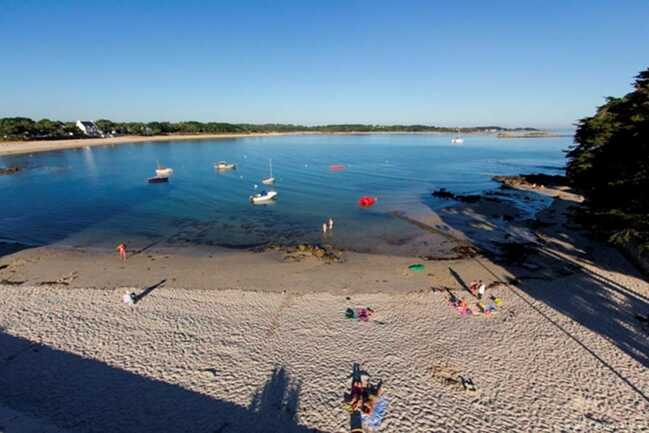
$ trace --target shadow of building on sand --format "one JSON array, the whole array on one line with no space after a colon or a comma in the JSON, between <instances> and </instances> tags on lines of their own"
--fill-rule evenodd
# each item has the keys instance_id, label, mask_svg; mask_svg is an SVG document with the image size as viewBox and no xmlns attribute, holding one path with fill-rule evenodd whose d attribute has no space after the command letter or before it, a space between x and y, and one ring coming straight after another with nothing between
<instances>
[{"instance_id":1,"label":"shadow of building on sand","mask_svg":"<svg viewBox=\"0 0 649 433\"><path fill-rule=\"evenodd\" d=\"M116 433L122 432L155 433L163 432L222 433L235 433L239 432L260 433L280 432L287 433L304 433L323 432L297 424L295 414L299 407L300 384L293 384L283 368L276 368L269 379L253 397L250 408L218 399L171 384L116 368L102 362L59 350L18 337L0 331L0 403L12 409L71 432Z\"/></svg>"}]
</instances>

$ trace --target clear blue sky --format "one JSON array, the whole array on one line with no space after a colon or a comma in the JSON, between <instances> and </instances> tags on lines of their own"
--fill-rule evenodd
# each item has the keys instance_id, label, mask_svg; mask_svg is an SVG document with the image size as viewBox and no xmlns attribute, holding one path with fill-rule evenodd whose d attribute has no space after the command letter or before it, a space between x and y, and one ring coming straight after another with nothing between
<instances>
[{"instance_id":1,"label":"clear blue sky","mask_svg":"<svg viewBox=\"0 0 649 433\"><path fill-rule=\"evenodd\" d=\"M422 123L448 126L486 124L517 126L563 127L592 112L605 96L628 93L634 75L649 65L649 0L399 1L309 0L277 1L134 1L0 0L0 117L17 115L65 120L107 118L115 120L207 120L241 122L287 122L309 124L348 122L379 123Z\"/></svg>"}]
</instances>

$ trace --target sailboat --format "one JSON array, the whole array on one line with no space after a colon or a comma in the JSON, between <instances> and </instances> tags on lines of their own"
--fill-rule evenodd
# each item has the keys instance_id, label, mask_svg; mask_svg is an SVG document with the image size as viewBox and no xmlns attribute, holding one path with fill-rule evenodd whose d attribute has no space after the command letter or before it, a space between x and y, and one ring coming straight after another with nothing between
<instances>
[{"instance_id":1,"label":"sailboat","mask_svg":"<svg viewBox=\"0 0 649 433\"><path fill-rule=\"evenodd\" d=\"M454 144L463 144L464 140L463 139L459 134L459 128L457 131L457 136L456 134L453 138L452 136L451 143Z\"/></svg>"},{"instance_id":2,"label":"sailboat","mask_svg":"<svg viewBox=\"0 0 649 433\"><path fill-rule=\"evenodd\" d=\"M157 177L168 177L172 175L173 173L173 169L166 167L160 165L159 160L157 163L157 168L155 171Z\"/></svg>"},{"instance_id":3,"label":"sailboat","mask_svg":"<svg viewBox=\"0 0 649 433\"><path fill-rule=\"evenodd\" d=\"M227 162L228 161L218 161L220 162L214 164L214 168L220 171L232 170L236 170L236 164Z\"/></svg>"},{"instance_id":4,"label":"sailboat","mask_svg":"<svg viewBox=\"0 0 649 433\"><path fill-rule=\"evenodd\" d=\"M278 193L275 191L262 191L262 192L250 196L249 199L252 204L265 204L271 202L276 199Z\"/></svg>"},{"instance_id":5,"label":"sailboat","mask_svg":"<svg viewBox=\"0 0 649 433\"><path fill-rule=\"evenodd\" d=\"M272 173L272 158L269 162L270 175L269 177L262 180L261 183L266 185L270 185L274 184L275 180Z\"/></svg>"}]
</instances>

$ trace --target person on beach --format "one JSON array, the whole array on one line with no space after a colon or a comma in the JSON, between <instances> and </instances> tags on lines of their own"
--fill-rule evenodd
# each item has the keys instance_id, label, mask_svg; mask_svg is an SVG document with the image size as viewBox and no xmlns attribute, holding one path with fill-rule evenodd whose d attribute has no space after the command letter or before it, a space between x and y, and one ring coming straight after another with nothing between
<instances>
[{"instance_id":1,"label":"person on beach","mask_svg":"<svg viewBox=\"0 0 649 433\"><path fill-rule=\"evenodd\" d=\"M486 285L481 281L483 280L479 280L477 292L477 295L478 299L482 299L483 295L484 296L486 289Z\"/></svg>"},{"instance_id":2,"label":"person on beach","mask_svg":"<svg viewBox=\"0 0 649 433\"><path fill-rule=\"evenodd\" d=\"M129 305L133 305L135 302L134 295L135 294L127 291L126 291L122 298L123 299L123 303Z\"/></svg>"},{"instance_id":3,"label":"person on beach","mask_svg":"<svg viewBox=\"0 0 649 433\"><path fill-rule=\"evenodd\" d=\"M120 243L116 248L116 249L118 252L121 259L122 259L125 263L127 259L126 246L124 243Z\"/></svg>"},{"instance_id":4,"label":"person on beach","mask_svg":"<svg viewBox=\"0 0 649 433\"><path fill-rule=\"evenodd\" d=\"M330 232L333 228L334 222L332 218L330 217L328 221L328 228Z\"/></svg>"},{"instance_id":5,"label":"person on beach","mask_svg":"<svg viewBox=\"0 0 649 433\"><path fill-rule=\"evenodd\" d=\"M478 286L478 282L474 280L475 281L471 281L469 285L469 290L475 297L477 292Z\"/></svg>"}]
</instances>

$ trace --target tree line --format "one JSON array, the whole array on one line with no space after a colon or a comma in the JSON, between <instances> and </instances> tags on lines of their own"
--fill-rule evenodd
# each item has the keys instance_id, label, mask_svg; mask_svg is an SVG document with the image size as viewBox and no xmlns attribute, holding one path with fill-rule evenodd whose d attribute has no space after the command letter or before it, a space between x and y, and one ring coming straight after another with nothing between
<instances>
[{"instance_id":1,"label":"tree line","mask_svg":"<svg viewBox=\"0 0 649 433\"><path fill-rule=\"evenodd\" d=\"M321 132L325 133L366 132L434 132L449 133L458 132L462 133L516 131L522 130L531 131L535 128L521 128L509 129L498 126L487 126L454 128L423 125L380 125L358 124L337 124L310 126L291 124L260 124L186 121L180 122L116 122L106 119L95 120L96 125L104 134L117 135L163 135L180 134L259 133L282 132ZM0 140L20 140L84 138L84 134L76 127L75 122L65 122L56 120L42 119L37 121L24 117L0 118Z\"/></svg>"},{"instance_id":2,"label":"tree line","mask_svg":"<svg viewBox=\"0 0 649 433\"><path fill-rule=\"evenodd\" d=\"M605 233L612 241L622 244L632 239L639 242L644 253L649 252L649 68L638 74L633 85L634 90L622 97L608 97L604 105L598 107L596 113L579 121L575 136L575 145L568 151L567 177L583 194L586 199L587 210L580 213L581 221L591 226L597 233Z\"/></svg>"}]
</instances>

